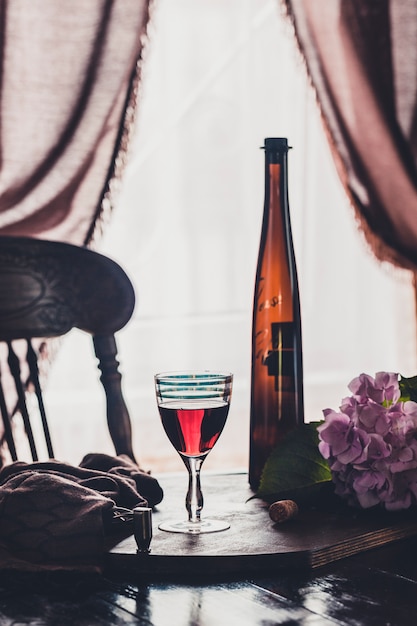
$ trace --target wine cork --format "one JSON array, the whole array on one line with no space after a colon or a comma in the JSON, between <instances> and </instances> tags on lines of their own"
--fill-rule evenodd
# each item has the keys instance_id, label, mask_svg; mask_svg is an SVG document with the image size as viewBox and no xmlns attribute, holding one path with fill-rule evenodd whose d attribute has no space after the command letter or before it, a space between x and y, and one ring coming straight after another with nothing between
<instances>
[{"instance_id":1,"label":"wine cork","mask_svg":"<svg viewBox=\"0 0 417 626\"><path fill-rule=\"evenodd\" d=\"M280 500L282 501L277 501L270 505L269 509L269 513L270 517L274 522L278 523L282 523L293 519L297 516L298 512L298 507L296 503L292 500Z\"/></svg>"}]
</instances>

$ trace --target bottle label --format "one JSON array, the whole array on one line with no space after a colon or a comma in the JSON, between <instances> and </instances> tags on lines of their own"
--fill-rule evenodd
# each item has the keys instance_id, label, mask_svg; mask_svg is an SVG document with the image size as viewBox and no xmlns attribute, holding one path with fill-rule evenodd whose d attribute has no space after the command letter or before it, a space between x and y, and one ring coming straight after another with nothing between
<instances>
[{"instance_id":1,"label":"bottle label","mask_svg":"<svg viewBox=\"0 0 417 626\"><path fill-rule=\"evenodd\" d=\"M261 312L265 310L272 309L276 307L281 304L282 304L282 296L280 295L275 295L268 299L267 299L259 303L258 308L258 312Z\"/></svg>"},{"instance_id":2,"label":"bottle label","mask_svg":"<svg viewBox=\"0 0 417 626\"><path fill-rule=\"evenodd\" d=\"M267 354L263 357L262 361L268 370L268 376L274 376L275 380L275 390L278 391L279 386L287 391L295 391L294 362L294 326L291 322L271 323L272 343L272 350L268 350Z\"/></svg>"},{"instance_id":3,"label":"bottle label","mask_svg":"<svg viewBox=\"0 0 417 626\"><path fill-rule=\"evenodd\" d=\"M295 349L294 340L294 324L291 322L281 322L277 323L271 323L271 327L269 349L259 350L256 356L261 359L262 365L267 368L267 376L274 377L275 381L274 386L276 390L285 388L285 391L295 391L295 383L294 360ZM260 334L266 337L269 335L268 330Z\"/></svg>"}]
</instances>

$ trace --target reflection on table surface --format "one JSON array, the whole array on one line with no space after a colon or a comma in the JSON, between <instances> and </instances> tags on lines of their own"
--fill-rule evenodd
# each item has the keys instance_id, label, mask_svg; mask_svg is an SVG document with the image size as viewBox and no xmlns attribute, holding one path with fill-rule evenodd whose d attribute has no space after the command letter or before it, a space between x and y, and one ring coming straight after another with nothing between
<instances>
[{"instance_id":1,"label":"reflection on table surface","mask_svg":"<svg viewBox=\"0 0 417 626\"><path fill-rule=\"evenodd\" d=\"M289 571L247 578L243 571L240 577L226 578L219 572L216 581L211 578L195 582L178 577L174 580L157 581L126 579L111 574L49 573L38 574L20 573L3 573L0 577L0 624L5 625L13 624L52 625L57 626L134 624L187 626L194 625L215 626L234 623L244 626L262 626L273 624L325 625L329 624L358 625L414 625L417 606L417 539L410 539L338 562L310 572Z\"/></svg>"}]
</instances>

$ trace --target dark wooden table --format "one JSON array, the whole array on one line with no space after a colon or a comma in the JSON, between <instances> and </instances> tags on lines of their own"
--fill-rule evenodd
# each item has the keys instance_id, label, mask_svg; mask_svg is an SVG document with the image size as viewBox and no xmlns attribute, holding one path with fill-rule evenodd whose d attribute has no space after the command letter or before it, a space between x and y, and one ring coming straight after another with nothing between
<instances>
[{"instance_id":1,"label":"dark wooden table","mask_svg":"<svg viewBox=\"0 0 417 626\"><path fill-rule=\"evenodd\" d=\"M134 563L134 554L127 562L112 553L102 574L73 572L0 572L0 625L54 625L58 626L140 624L163 626L218 626L237 623L241 626L269 626L273 624L323 626L334 624L351 626L370 625L415 625L417 621L417 537L411 537L315 568L301 566L297 558L293 566L277 565L257 567L211 568L205 573L178 567L176 571L148 574L141 568L125 567L126 563ZM203 486L207 485L205 511L207 515L216 499L215 478L203 474ZM184 482L168 482L167 502L179 499L182 506ZM161 552L161 540L155 528L155 550ZM154 515L154 522L167 513L162 502L160 511ZM259 528L252 533L255 544Z\"/></svg>"}]
</instances>

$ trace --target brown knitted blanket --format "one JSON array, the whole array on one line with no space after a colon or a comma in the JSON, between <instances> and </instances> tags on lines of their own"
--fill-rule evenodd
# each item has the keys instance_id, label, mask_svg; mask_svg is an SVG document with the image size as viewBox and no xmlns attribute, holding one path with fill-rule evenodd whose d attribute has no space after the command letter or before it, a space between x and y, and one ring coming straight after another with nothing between
<instances>
[{"instance_id":1,"label":"brown knitted blanket","mask_svg":"<svg viewBox=\"0 0 417 626\"><path fill-rule=\"evenodd\" d=\"M1 469L0 474L0 567L23 567L32 564L43 566L85 565L98 563L108 547L132 532L130 510L137 506L154 506L162 500L163 492L157 480L142 470L126 456L114 457L101 454L88 454L77 467L54 460L35 463L16 462Z\"/></svg>"}]
</instances>

